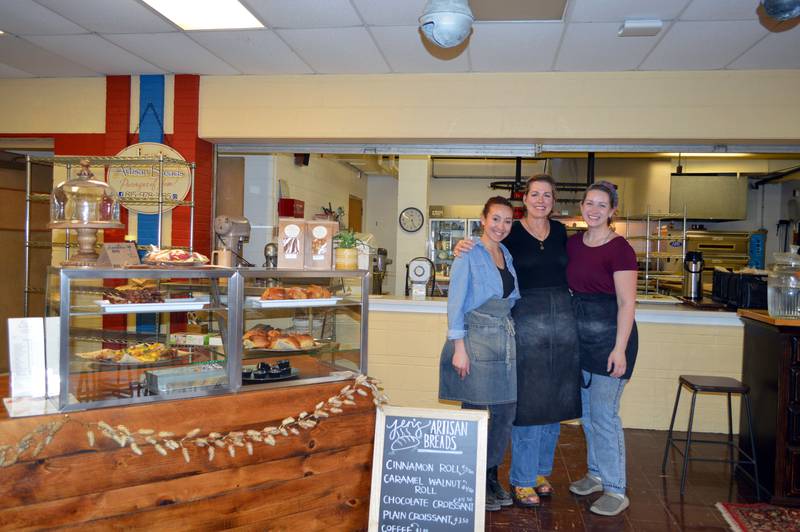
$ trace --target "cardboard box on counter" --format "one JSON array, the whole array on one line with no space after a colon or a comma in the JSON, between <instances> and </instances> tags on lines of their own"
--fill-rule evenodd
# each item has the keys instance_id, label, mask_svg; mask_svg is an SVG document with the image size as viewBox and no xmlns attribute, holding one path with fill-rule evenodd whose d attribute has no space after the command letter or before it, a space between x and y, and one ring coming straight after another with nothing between
<instances>
[{"instance_id":1,"label":"cardboard box on counter","mask_svg":"<svg viewBox=\"0 0 800 532\"><path fill-rule=\"evenodd\" d=\"M170 345L203 346L222 346L222 340L220 335L216 333L207 334L185 333L172 333L170 336Z\"/></svg>"}]
</instances>

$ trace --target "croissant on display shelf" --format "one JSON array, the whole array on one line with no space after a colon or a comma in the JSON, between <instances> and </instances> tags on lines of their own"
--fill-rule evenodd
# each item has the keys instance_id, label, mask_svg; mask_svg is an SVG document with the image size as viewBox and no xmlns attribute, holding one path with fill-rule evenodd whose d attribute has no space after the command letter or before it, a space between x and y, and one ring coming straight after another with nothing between
<instances>
[{"instance_id":1,"label":"croissant on display shelf","mask_svg":"<svg viewBox=\"0 0 800 532\"><path fill-rule=\"evenodd\" d=\"M331 297L331 293L329 289L318 285L310 285L307 287L272 287L265 289L261 296L261 300L276 300L299 299L322 299Z\"/></svg>"}]
</instances>

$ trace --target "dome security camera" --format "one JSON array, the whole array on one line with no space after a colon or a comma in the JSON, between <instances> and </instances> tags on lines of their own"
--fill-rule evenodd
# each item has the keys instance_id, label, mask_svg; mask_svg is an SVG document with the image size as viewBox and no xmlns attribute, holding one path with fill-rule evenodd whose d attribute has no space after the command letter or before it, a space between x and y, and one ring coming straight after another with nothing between
<instances>
[{"instance_id":1,"label":"dome security camera","mask_svg":"<svg viewBox=\"0 0 800 532\"><path fill-rule=\"evenodd\" d=\"M777 21L785 21L800 17L800 0L760 0L766 13L773 19Z\"/></svg>"},{"instance_id":2,"label":"dome security camera","mask_svg":"<svg viewBox=\"0 0 800 532\"><path fill-rule=\"evenodd\" d=\"M462 43L470 34L474 18L466 0L428 0L422 15L419 19L421 29L428 40L439 47L446 48L454 47Z\"/></svg>"}]
</instances>

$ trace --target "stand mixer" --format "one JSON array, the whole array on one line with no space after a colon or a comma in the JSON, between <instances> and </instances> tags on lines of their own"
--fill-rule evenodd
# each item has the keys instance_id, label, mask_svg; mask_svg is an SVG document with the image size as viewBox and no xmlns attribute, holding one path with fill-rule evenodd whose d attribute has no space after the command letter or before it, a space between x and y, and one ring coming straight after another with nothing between
<instances>
[{"instance_id":1,"label":"stand mixer","mask_svg":"<svg viewBox=\"0 0 800 532\"><path fill-rule=\"evenodd\" d=\"M249 241L251 227L249 221L243 217L237 217L225 215L220 215L215 218L214 223L214 231L221 244L220 248L212 252L212 263L218 265L228 267L236 267L242 265L252 265L243 258L243 244Z\"/></svg>"},{"instance_id":2,"label":"stand mixer","mask_svg":"<svg viewBox=\"0 0 800 532\"><path fill-rule=\"evenodd\" d=\"M387 271L387 266L392 264L392 260L388 258L388 251L384 248L377 248L377 252L373 260L372 288L371 293L377 295L382 294L382 284L385 278Z\"/></svg>"}]
</instances>

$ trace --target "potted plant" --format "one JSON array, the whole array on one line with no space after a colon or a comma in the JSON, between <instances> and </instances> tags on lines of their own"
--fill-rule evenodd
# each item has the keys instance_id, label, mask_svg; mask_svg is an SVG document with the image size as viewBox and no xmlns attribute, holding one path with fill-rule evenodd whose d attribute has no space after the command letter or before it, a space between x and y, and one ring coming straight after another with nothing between
<instances>
[{"instance_id":1,"label":"potted plant","mask_svg":"<svg viewBox=\"0 0 800 532\"><path fill-rule=\"evenodd\" d=\"M356 236L354 232L349 229L343 229L333 236L333 240L335 247L335 269L340 270L356 270L358 266L358 251L357 246L362 243Z\"/></svg>"}]
</instances>

